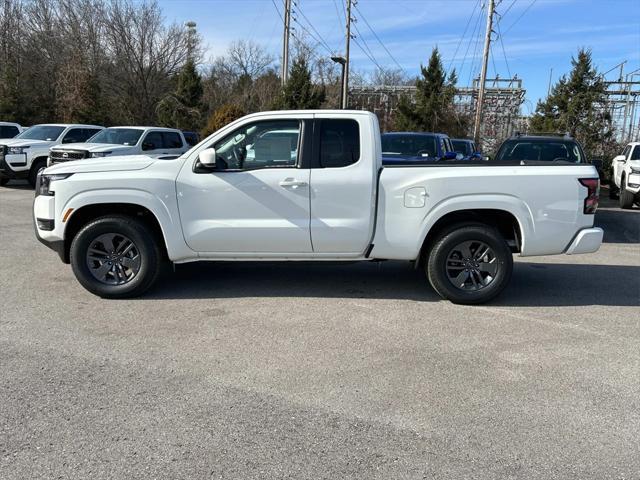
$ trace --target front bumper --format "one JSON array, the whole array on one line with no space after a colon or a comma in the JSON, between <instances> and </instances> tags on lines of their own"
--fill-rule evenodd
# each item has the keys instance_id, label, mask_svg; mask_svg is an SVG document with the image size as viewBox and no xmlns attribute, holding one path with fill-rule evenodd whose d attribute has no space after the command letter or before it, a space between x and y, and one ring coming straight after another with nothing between
<instances>
[{"instance_id":1,"label":"front bumper","mask_svg":"<svg viewBox=\"0 0 640 480\"><path fill-rule=\"evenodd\" d=\"M51 196L38 196L34 198L33 211L33 222L35 234L39 242L56 252L64 263L69 263L68 257L65 254L65 244L63 236L63 227L55 223L55 197ZM47 228L39 228L44 225Z\"/></svg>"},{"instance_id":2,"label":"front bumper","mask_svg":"<svg viewBox=\"0 0 640 480\"><path fill-rule=\"evenodd\" d=\"M4 154L0 151L0 178L8 178L12 179L17 178L23 178L28 175L27 162L27 154Z\"/></svg>"},{"instance_id":3,"label":"front bumper","mask_svg":"<svg viewBox=\"0 0 640 480\"><path fill-rule=\"evenodd\" d=\"M631 192L635 194L636 194L640 193L640 174L632 173L628 176L626 183L626 189Z\"/></svg>"},{"instance_id":4,"label":"front bumper","mask_svg":"<svg viewBox=\"0 0 640 480\"><path fill-rule=\"evenodd\" d=\"M591 253L596 252L601 246L603 238L603 229L596 227L591 228L586 228L579 231L565 252L567 255Z\"/></svg>"}]
</instances>

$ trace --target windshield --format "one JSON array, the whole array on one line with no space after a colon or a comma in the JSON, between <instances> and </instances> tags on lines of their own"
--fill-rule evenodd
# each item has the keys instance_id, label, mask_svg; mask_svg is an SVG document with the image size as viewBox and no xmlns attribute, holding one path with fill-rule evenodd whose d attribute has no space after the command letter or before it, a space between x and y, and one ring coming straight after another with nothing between
<instances>
[{"instance_id":1,"label":"windshield","mask_svg":"<svg viewBox=\"0 0 640 480\"><path fill-rule=\"evenodd\" d=\"M61 134L66 128L61 126L37 125L28 129L15 137L21 139L38 140L51 141L55 141Z\"/></svg>"},{"instance_id":2,"label":"windshield","mask_svg":"<svg viewBox=\"0 0 640 480\"><path fill-rule=\"evenodd\" d=\"M457 153L461 153L464 155L470 155L475 152L472 151L471 144L468 142L460 140L451 140L454 150Z\"/></svg>"},{"instance_id":3,"label":"windshield","mask_svg":"<svg viewBox=\"0 0 640 480\"><path fill-rule=\"evenodd\" d=\"M136 145L144 130L139 129L125 128L108 128L103 130L102 130L87 141L89 143L114 144L129 146Z\"/></svg>"},{"instance_id":4,"label":"windshield","mask_svg":"<svg viewBox=\"0 0 640 480\"><path fill-rule=\"evenodd\" d=\"M521 140L516 139L505 141L500 148L496 156L496 161L527 161L564 161L574 163L581 163L585 161L582 152L577 143L570 140L550 140L546 139L534 140Z\"/></svg>"},{"instance_id":5,"label":"windshield","mask_svg":"<svg viewBox=\"0 0 640 480\"><path fill-rule=\"evenodd\" d=\"M428 135L402 135L392 134L390 135L383 135L381 139L382 145L382 152L384 156L437 157L437 151L436 137Z\"/></svg>"}]
</instances>

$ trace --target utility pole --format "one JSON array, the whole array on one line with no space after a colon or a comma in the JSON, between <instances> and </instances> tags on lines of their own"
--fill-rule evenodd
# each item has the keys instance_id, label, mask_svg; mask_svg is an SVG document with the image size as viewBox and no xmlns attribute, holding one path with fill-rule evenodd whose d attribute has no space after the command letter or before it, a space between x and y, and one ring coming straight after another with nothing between
<instances>
[{"instance_id":1,"label":"utility pole","mask_svg":"<svg viewBox=\"0 0 640 480\"><path fill-rule=\"evenodd\" d=\"M291 6L291 0L284 0L284 22L283 43L282 66L281 78L282 86L284 87L288 81L289 63L289 46L290 28Z\"/></svg>"},{"instance_id":2,"label":"utility pole","mask_svg":"<svg viewBox=\"0 0 640 480\"><path fill-rule=\"evenodd\" d=\"M193 51L195 47L195 41L196 27L196 23L192 21L189 21L184 24L187 29L187 56L188 60L193 60Z\"/></svg>"},{"instance_id":3,"label":"utility pole","mask_svg":"<svg viewBox=\"0 0 640 480\"><path fill-rule=\"evenodd\" d=\"M480 145L480 131L485 90L485 86L490 48L493 18L495 8L495 4L494 0L489 0L489 4L487 14L487 21L482 64L476 110L474 126L474 138L476 145Z\"/></svg>"},{"instance_id":4,"label":"utility pole","mask_svg":"<svg viewBox=\"0 0 640 480\"><path fill-rule=\"evenodd\" d=\"M343 66L342 85L341 94L341 108L346 110L348 101L349 64L350 60L351 20L352 22L351 14L352 0L347 0L346 19L346 35L345 58L345 63Z\"/></svg>"}]
</instances>

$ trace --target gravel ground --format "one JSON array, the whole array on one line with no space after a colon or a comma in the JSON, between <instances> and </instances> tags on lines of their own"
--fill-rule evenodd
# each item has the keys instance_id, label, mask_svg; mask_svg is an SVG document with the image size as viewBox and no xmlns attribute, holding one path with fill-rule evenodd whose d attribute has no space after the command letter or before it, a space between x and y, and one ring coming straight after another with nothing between
<instances>
[{"instance_id":1,"label":"gravel ground","mask_svg":"<svg viewBox=\"0 0 640 480\"><path fill-rule=\"evenodd\" d=\"M639 479L640 467L640 210L622 211L605 202L595 221L606 229L605 243L598 254L517 259L511 286L492 304L475 307L457 306L437 298L422 275L403 262L345 265L218 263L179 266L150 295L138 300L108 301L92 296L77 284L68 265L35 240L31 222L32 192L24 186L0 187L0 291L4 302L0 312L0 479L90 478L253 479L279 478L446 479Z\"/></svg>"}]
</instances>

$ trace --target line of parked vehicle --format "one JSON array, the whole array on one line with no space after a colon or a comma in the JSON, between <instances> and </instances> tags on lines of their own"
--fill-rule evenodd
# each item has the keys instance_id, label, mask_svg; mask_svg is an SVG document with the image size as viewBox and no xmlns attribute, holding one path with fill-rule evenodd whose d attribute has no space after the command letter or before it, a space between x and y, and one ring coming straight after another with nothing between
<instances>
[{"instance_id":1,"label":"line of parked vehicle","mask_svg":"<svg viewBox=\"0 0 640 480\"><path fill-rule=\"evenodd\" d=\"M105 127L94 125L70 124L39 124L26 129L15 123L0 122L0 185L5 185L11 179L26 179L34 187L38 171L47 166L72 160L113 156L122 156L145 155L153 158L166 159L176 158L200 141L197 133L168 128L139 126Z\"/></svg>"}]
</instances>

